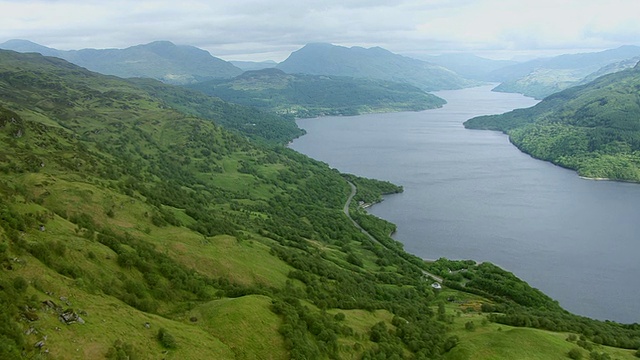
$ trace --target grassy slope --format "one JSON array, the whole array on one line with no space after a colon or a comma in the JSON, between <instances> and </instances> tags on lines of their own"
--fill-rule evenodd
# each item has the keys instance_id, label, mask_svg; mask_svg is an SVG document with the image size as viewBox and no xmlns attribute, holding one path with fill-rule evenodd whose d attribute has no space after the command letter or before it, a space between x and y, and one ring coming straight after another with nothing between
<instances>
[{"instance_id":1,"label":"grassy slope","mask_svg":"<svg viewBox=\"0 0 640 360\"><path fill-rule=\"evenodd\" d=\"M637 119L640 115L640 101L637 90L640 83L640 68L636 68L604 76L586 85L575 87L550 96L537 105L529 109L517 110L502 115L478 117L465 122L466 128L498 130L509 134L511 141L523 151L535 157L569 168L577 170L580 175L588 177L632 181L640 181L640 123Z\"/></svg>"},{"instance_id":2,"label":"grassy slope","mask_svg":"<svg viewBox=\"0 0 640 360\"><path fill-rule=\"evenodd\" d=\"M361 246L362 239L340 211L350 189L338 172L285 149L274 151L256 146L206 120L194 118L170 109L143 89L114 78L97 75L52 58L1 53L2 127L0 186L2 218L1 287L23 278L28 285L2 306L22 330L32 326L39 332L25 337L21 346L30 357L37 349L31 346L47 334L46 349L59 358L100 358L115 348L116 340L128 343L141 358L223 358L263 358L266 350L276 358L286 358L292 344L285 345L278 329L284 325L282 316L272 312L271 304L284 291L303 301L307 285L289 275L310 251L319 270L297 270L312 279L322 280L312 271L333 271L346 281L351 275L366 276L368 285L375 276L377 255ZM57 319L57 311L43 308L40 301L51 300L60 305L59 296L67 297L71 308L83 314L86 324L62 325ZM336 338L342 343L361 343L356 351L346 345L335 348L334 353L359 354L376 349L375 343L365 341L367 328L359 328L357 337L347 331ZM387 312L357 312L357 304L348 318L357 323L373 324L390 319ZM176 339L178 347L167 352L154 337L162 326ZM346 250L354 247L369 269L365 271L347 262ZM311 323L325 317L316 306L296 310ZM25 321L24 303L39 317L35 322ZM303 335L311 348L320 344L313 333ZM336 278L324 280L329 287L342 286ZM322 321L329 327L334 321L327 317ZM239 319L244 319L244 327L236 328ZM183 273L185 280L171 277ZM197 213L203 205L207 213ZM211 220L220 227L210 228ZM291 202L291 209L280 205ZM174 269L164 273L163 266Z\"/></svg>"},{"instance_id":3,"label":"grassy slope","mask_svg":"<svg viewBox=\"0 0 640 360\"><path fill-rule=\"evenodd\" d=\"M571 349L578 348L582 353L584 358L588 358L590 352L567 340L569 333L557 332L527 328L513 327L506 325L492 323L487 320L486 314L482 313L479 308L480 304L485 303L486 299L481 297L453 290L447 289L440 293L438 299L446 303L445 310L451 320L450 327L452 333L460 339L459 345L446 354L445 359L452 360L519 359L543 360L568 358L567 354ZM608 354L614 359L634 359L634 351L596 345L595 351ZM469 330L464 326L471 321L474 325L474 330ZM447 299L455 299L455 301L447 301Z\"/></svg>"}]
</instances>

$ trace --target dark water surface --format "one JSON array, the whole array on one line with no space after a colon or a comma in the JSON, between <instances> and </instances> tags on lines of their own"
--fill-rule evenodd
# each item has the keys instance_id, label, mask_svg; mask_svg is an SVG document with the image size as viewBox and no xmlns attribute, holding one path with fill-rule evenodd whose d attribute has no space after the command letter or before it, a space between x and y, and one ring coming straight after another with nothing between
<instances>
[{"instance_id":1,"label":"dark water surface","mask_svg":"<svg viewBox=\"0 0 640 360\"><path fill-rule=\"evenodd\" d=\"M577 314L627 323L640 322L640 185L580 179L574 172L532 158L512 146L505 135L495 132L463 129L462 123L469 118L483 114L503 113L512 109L533 106L537 101L520 95L490 92L490 87L438 92L449 103L440 109L417 112L366 115L353 117L333 117L299 120L298 125L309 133L294 141L291 148L325 162L343 172L390 181L404 186L404 193L386 197L383 203L371 207L370 212L399 225L394 238L404 244L407 251L426 259L449 258L492 262L510 271L560 302L563 307Z\"/></svg>"}]
</instances>

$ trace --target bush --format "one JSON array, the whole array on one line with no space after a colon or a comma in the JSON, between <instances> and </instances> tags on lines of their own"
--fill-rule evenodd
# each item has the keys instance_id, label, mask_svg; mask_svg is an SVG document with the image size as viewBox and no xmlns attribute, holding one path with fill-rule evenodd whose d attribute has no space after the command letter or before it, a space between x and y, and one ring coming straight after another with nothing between
<instances>
[{"instance_id":1,"label":"bush","mask_svg":"<svg viewBox=\"0 0 640 360\"><path fill-rule=\"evenodd\" d=\"M459 338L456 336L451 336L447 338L444 344L444 352L447 352L454 348L454 347L458 345L459 341Z\"/></svg>"},{"instance_id":2,"label":"bush","mask_svg":"<svg viewBox=\"0 0 640 360\"><path fill-rule=\"evenodd\" d=\"M13 286L17 291L21 293L25 292L29 285L27 281L22 277L18 276L20 277L16 277L13 281Z\"/></svg>"},{"instance_id":3,"label":"bush","mask_svg":"<svg viewBox=\"0 0 640 360\"><path fill-rule=\"evenodd\" d=\"M580 349L576 348L572 348L568 353L569 358L576 360L579 360L583 358L583 355Z\"/></svg>"},{"instance_id":4,"label":"bush","mask_svg":"<svg viewBox=\"0 0 640 360\"><path fill-rule=\"evenodd\" d=\"M164 347L168 349L174 349L177 347L177 343L174 337L163 328L160 328L157 335L157 339L159 340L163 347Z\"/></svg>"},{"instance_id":5,"label":"bush","mask_svg":"<svg viewBox=\"0 0 640 360\"><path fill-rule=\"evenodd\" d=\"M577 345L578 345L583 348L589 351L593 350L593 345L589 342L581 339L577 341Z\"/></svg>"},{"instance_id":6,"label":"bush","mask_svg":"<svg viewBox=\"0 0 640 360\"><path fill-rule=\"evenodd\" d=\"M473 321L469 321L465 323L465 329L469 331L475 331L475 325Z\"/></svg>"},{"instance_id":7,"label":"bush","mask_svg":"<svg viewBox=\"0 0 640 360\"><path fill-rule=\"evenodd\" d=\"M108 351L106 355L106 359L113 360L135 360L140 358L136 350L131 344L123 342L120 340L116 340L113 345Z\"/></svg>"},{"instance_id":8,"label":"bush","mask_svg":"<svg viewBox=\"0 0 640 360\"><path fill-rule=\"evenodd\" d=\"M609 360L612 358L606 353L599 353L596 351L592 351L590 354L590 359L593 360Z\"/></svg>"}]
</instances>

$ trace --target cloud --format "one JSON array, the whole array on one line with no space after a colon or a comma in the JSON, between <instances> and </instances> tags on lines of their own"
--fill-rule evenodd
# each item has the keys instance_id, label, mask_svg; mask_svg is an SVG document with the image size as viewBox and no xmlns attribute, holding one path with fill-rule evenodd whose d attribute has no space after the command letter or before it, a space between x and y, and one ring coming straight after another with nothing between
<instances>
[{"instance_id":1,"label":"cloud","mask_svg":"<svg viewBox=\"0 0 640 360\"><path fill-rule=\"evenodd\" d=\"M109 2L93 0L28 0L24 1L0 1L0 13L7 14L0 29L0 41L16 38L24 38L49 46L63 49L123 47L159 40L166 40L205 48L215 55L229 58L261 60L268 56L281 60L294 50L310 42L327 42L344 45L380 46L399 53L436 53L452 51L541 51L575 49L604 49L640 41L640 23L635 18L636 0L565 0L522 0L514 1L492 0L404 0L393 2L378 0L277 1L239 0L233 2L194 0L173 1L163 0L114 0Z\"/></svg>"}]
</instances>

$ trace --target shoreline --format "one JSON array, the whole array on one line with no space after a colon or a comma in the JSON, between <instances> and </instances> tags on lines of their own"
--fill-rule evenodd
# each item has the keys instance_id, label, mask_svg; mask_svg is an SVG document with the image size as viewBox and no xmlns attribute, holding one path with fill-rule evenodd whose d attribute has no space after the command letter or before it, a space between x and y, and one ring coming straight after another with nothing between
<instances>
[{"instance_id":1,"label":"shoreline","mask_svg":"<svg viewBox=\"0 0 640 360\"><path fill-rule=\"evenodd\" d=\"M611 181L626 182L630 182L632 181L617 180L609 178L591 177L584 176L580 175L578 175L579 177L580 178L584 180L599 181Z\"/></svg>"},{"instance_id":2,"label":"shoreline","mask_svg":"<svg viewBox=\"0 0 640 360\"><path fill-rule=\"evenodd\" d=\"M578 175L581 179L585 180L596 181L606 181L622 183L636 184L640 184L640 182L639 181L631 180L617 179L605 178L593 177L595 178L579 175Z\"/></svg>"},{"instance_id":3,"label":"shoreline","mask_svg":"<svg viewBox=\"0 0 640 360\"><path fill-rule=\"evenodd\" d=\"M610 316L598 316L595 314L591 314L590 316L586 316L591 318L600 320L605 319L610 319L614 317ZM544 161L551 164L549 165L554 165L559 166L559 167L564 169L571 170L575 173L570 176L571 177L576 176L581 177L575 171L575 169L569 169L549 161ZM402 228L398 227L398 233L394 234L392 234L392 238L397 241L398 241L396 237L398 234L403 233L403 235L406 231L406 228L404 231ZM437 257L433 257L432 253L431 257L427 254L424 255L428 255L423 258L423 261L427 262L430 260L432 261L437 260ZM614 181L616 180L606 179L591 179L586 177L582 177L586 180L591 180L610 181ZM375 205L377 204L372 204L365 209L368 211L375 211ZM514 271L515 269L508 267L497 265L499 267L503 269L509 269L510 271ZM625 323L631 321L627 318L622 318L622 323ZM526 277L522 274L517 274L518 278L523 279L521 278ZM522 152L530 156L532 155L526 153L522 151L516 146L515 148L519 150L518 152ZM553 300L557 300L560 298L557 296L552 296ZM478 259L474 256L470 256L468 257L464 258ZM351 172L358 174L359 172L351 170ZM539 284L538 285L533 287L539 288L541 287ZM415 254L414 252L408 251L407 250L408 253ZM388 218L382 217L386 220L389 221ZM387 194L383 197L386 199ZM575 178L573 178L577 181L580 181ZM499 260L498 263L502 263ZM546 295L549 292L545 292ZM581 314L585 312L580 312ZM538 160L542 160L540 159L535 159ZM564 306L562 307L566 309ZM567 175L569 174L564 174ZM603 185L605 184L600 184ZM564 305L564 300L563 303Z\"/></svg>"}]
</instances>

